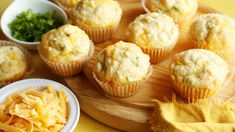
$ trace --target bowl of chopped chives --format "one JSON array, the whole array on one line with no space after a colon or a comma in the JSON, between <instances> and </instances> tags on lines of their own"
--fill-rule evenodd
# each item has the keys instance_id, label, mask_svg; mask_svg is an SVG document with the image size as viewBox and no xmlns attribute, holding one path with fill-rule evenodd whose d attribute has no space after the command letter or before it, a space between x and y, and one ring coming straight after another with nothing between
<instances>
[{"instance_id":1,"label":"bowl of chopped chives","mask_svg":"<svg viewBox=\"0 0 235 132\"><path fill-rule=\"evenodd\" d=\"M6 37L11 40L22 45L23 46L29 49L36 49L37 45L40 44L41 36L45 33L51 30L67 23L67 16L66 14L60 7L49 1L41 0L15 0L4 12L1 18L1 28Z\"/></svg>"}]
</instances>

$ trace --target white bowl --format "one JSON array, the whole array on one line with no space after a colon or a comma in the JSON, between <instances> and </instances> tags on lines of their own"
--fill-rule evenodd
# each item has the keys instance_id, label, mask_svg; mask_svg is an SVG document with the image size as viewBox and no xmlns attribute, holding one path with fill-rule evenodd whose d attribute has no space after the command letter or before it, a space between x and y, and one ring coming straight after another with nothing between
<instances>
[{"instance_id":1,"label":"white bowl","mask_svg":"<svg viewBox=\"0 0 235 132\"><path fill-rule=\"evenodd\" d=\"M3 87L4 88L0 89L0 104L3 103L4 100L12 94L18 91L20 91L25 90L29 88L40 89L49 85L54 86L55 90L58 91L61 89L63 90L68 98L69 109L70 113L69 114L68 121L62 131L63 132L73 132L78 122L80 115L80 107L78 101L76 97L68 88L61 84L57 82L45 79L27 79L23 80L15 82Z\"/></svg>"},{"instance_id":2,"label":"white bowl","mask_svg":"<svg viewBox=\"0 0 235 132\"><path fill-rule=\"evenodd\" d=\"M50 11L55 11L56 15L64 22L64 25L67 21L67 16L65 12L60 7L49 1L43 0L14 0L12 4L5 10L1 18L1 27L4 34L11 40L17 43L21 44L25 47L29 49L36 49L37 45L41 43L39 42L27 42L19 40L16 39L12 36L11 31L8 26L8 24L12 22L16 17L18 15L22 12L27 10L30 9L35 13L45 13Z\"/></svg>"}]
</instances>

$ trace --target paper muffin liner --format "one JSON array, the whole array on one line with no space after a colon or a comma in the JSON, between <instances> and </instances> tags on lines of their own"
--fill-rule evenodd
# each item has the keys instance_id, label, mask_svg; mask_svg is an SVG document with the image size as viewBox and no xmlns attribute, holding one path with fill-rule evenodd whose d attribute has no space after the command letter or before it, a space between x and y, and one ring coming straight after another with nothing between
<instances>
[{"instance_id":1,"label":"paper muffin liner","mask_svg":"<svg viewBox=\"0 0 235 132\"><path fill-rule=\"evenodd\" d=\"M169 56L174 47L166 47L164 48L141 48L144 53L149 55L150 57L150 61L153 65L154 64L158 63L162 61L167 57Z\"/></svg>"},{"instance_id":2,"label":"paper muffin liner","mask_svg":"<svg viewBox=\"0 0 235 132\"><path fill-rule=\"evenodd\" d=\"M111 39L119 24L121 19L121 15L117 20L117 22L110 26L102 27L91 27L85 24L78 19L76 20L74 17L73 23L79 27L86 32L92 41L96 43L104 42Z\"/></svg>"},{"instance_id":3,"label":"paper muffin liner","mask_svg":"<svg viewBox=\"0 0 235 132\"><path fill-rule=\"evenodd\" d=\"M71 76L77 74L82 71L85 66L87 62L92 56L94 51L94 47L92 43L91 45L90 50L90 52L88 56L88 57L82 59L78 61L70 62L71 63L67 62L64 63L60 62L54 62L50 60L43 56L43 54L41 52L39 46L38 48L39 54L42 59L46 64L51 71L55 74L61 76Z\"/></svg>"},{"instance_id":4,"label":"paper muffin liner","mask_svg":"<svg viewBox=\"0 0 235 132\"><path fill-rule=\"evenodd\" d=\"M0 47L3 46L15 46L19 48L23 53L25 55L26 59L27 66L25 72L19 73L15 75L8 79L0 81L0 87L16 81L21 79L30 74L31 74L31 73L33 70L31 65L29 64L32 64L31 55L26 49L19 45L15 43L10 41L0 40Z\"/></svg>"},{"instance_id":5,"label":"paper muffin liner","mask_svg":"<svg viewBox=\"0 0 235 132\"><path fill-rule=\"evenodd\" d=\"M132 83L126 84L112 84L108 82L103 82L99 79L98 78L95 74L93 71L93 76L96 81L105 92L106 93L111 96L118 97L129 97L133 95L138 92L138 91L143 83L151 76L152 72L152 68L151 65L147 74L147 76L144 80L138 81Z\"/></svg>"},{"instance_id":6,"label":"paper muffin liner","mask_svg":"<svg viewBox=\"0 0 235 132\"><path fill-rule=\"evenodd\" d=\"M175 91L181 96L191 102L197 101L197 100L201 99L205 99L210 97L215 94L218 90L217 88L212 89L200 88L196 88L184 85L185 84L179 83L175 80L173 79L172 78L173 82Z\"/></svg>"}]
</instances>

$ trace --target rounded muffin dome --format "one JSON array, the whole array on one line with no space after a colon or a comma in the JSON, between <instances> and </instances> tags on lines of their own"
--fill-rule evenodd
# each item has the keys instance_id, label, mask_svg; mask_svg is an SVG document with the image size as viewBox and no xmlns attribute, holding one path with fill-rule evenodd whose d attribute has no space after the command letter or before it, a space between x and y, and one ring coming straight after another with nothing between
<instances>
[{"instance_id":1,"label":"rounded muffin dome","mask_svg":"<svg viewBox=\"0 0 235 132\"><path fill-rule=\"evenodd\" d=\"M192 25L190 33L191 34L191 38L193 42L195 45L195 47L209 50L214 52L222 57L226 58L231 56L231 55L235 53L235 21L231 18L227 16L220 14L215 13L212 13L208 14L200 15Z\"/></svg>"},{"instance_id":2,"label":"rounded muffin dome","mask_svg":"<svg viewBox=\"0 0 235 132\"><path fill-rule=\"evenodd\" d=\"M120 41L113 45L111 45L107 47L100 52L97 57L97 62L95 65L94 72L97 77L103 82L107 82L119 84L125 84L144 80L147 78L148 72L150 68L149 56L143 53L141 49L137 46L134 44Z\"/></svg>"},{"instance_id":3,"label":"rounded muffin dome","mask_svg":"<svg viewBox=\"0 0 235 132\"><path fill-rule=\"evenodd\" d=\"M160 12L168 15L173 18L176 23L181 22L185 20L186 19L190 18L196 13L198 6L197 0L146 0L146 5L148 9L152 12Z\"/></svg>"},{"instance_id":4,"label":"rounded muffin dome","mask_svg":"<svg viewBox=\"0 0 235 132\"><path fill-rule=\"evenodd\" d=\"M16 46L0 46L0 66L1 64L0 71L0 82L2 83L7 82L13 80L17 80L21 78L26 74L27 70L27 62L26 57L23 51Z\"/></svg>"},{"instance_id":5,"label":"rounded muffin dome","mask_svg":"<svg viewBox=\"0 0 235 132\"><path fill-rule=\"evenodd\" d=\"M122 10L118 2L113 0L82 0L76 4L73 9L73 13L74 19L79 21L88 26L95 27L112 26L119 22L120 17L122 13Z\"/></svg>"},{"instance_id":6,"label":"rounded muffin dome","mask_svg":"<svg viewBox=\"0 0 235 132\"><path fill-rule=\"evenodd\" d=\"M138 16L128 27L127 34L129 40L134 43L143 48L157 48L170 47L174 47L178 39L179 33L178 27L173 21L173 19L166 15L158 13L149 13L147 14Z\"/></svg>"},{"instance_id":7,"label":"rounded muffin dome","mask_svg":"<svg viewBox=\"0 0 235 132\"><path fill-rule=\"evenodd\" d=\"M57 29L54 29L46 33L42 36L42 40L40 46L39 46L41 54L46 58L49 60L56 62L64 62L62 63L68 62L79 61L84 58L88 57L90 52L92 43L87 34L82 30L76 26L70 25L71 24L67 24L63 26L62 26Z\"/></svg>"},{"instance_id":8,"label":"rounded muffin dome","mask_svg":"<svg viewBox=\"0 0 235 132\"><path fill-rule=\"evenodd\" d=\"M228 72L228 66L226 62L220 57L214 53L210 51L202 49L191 49L177 54L173 57L172 62L170 65L170 68L171 78L180 83L186 86L188 86L194 88L214 89L220 87L224 81Z\"/></svg>"}]
</instances>

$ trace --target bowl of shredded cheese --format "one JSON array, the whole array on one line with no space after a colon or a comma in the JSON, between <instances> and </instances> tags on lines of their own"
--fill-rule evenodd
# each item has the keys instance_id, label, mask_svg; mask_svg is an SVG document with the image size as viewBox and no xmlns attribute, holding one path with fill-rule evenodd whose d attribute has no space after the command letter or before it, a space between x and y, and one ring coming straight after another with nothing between
<instances>
[{"instance_id":1,"label":"bowl of shredded cheese","mask_svg":"<svg viewBox=\"0 0 235 132\"><path fill-rule=\"evenodd\" d=\"M78 122L80 114L80 109L78 101L75 95L65 86L57 82L49 80L43 79L25 79L8 85L0 89L0 131L10 131L14 132L19 131L34 131L67 132L72 132L75 128Z\"/></svg>"}]
</instances>

